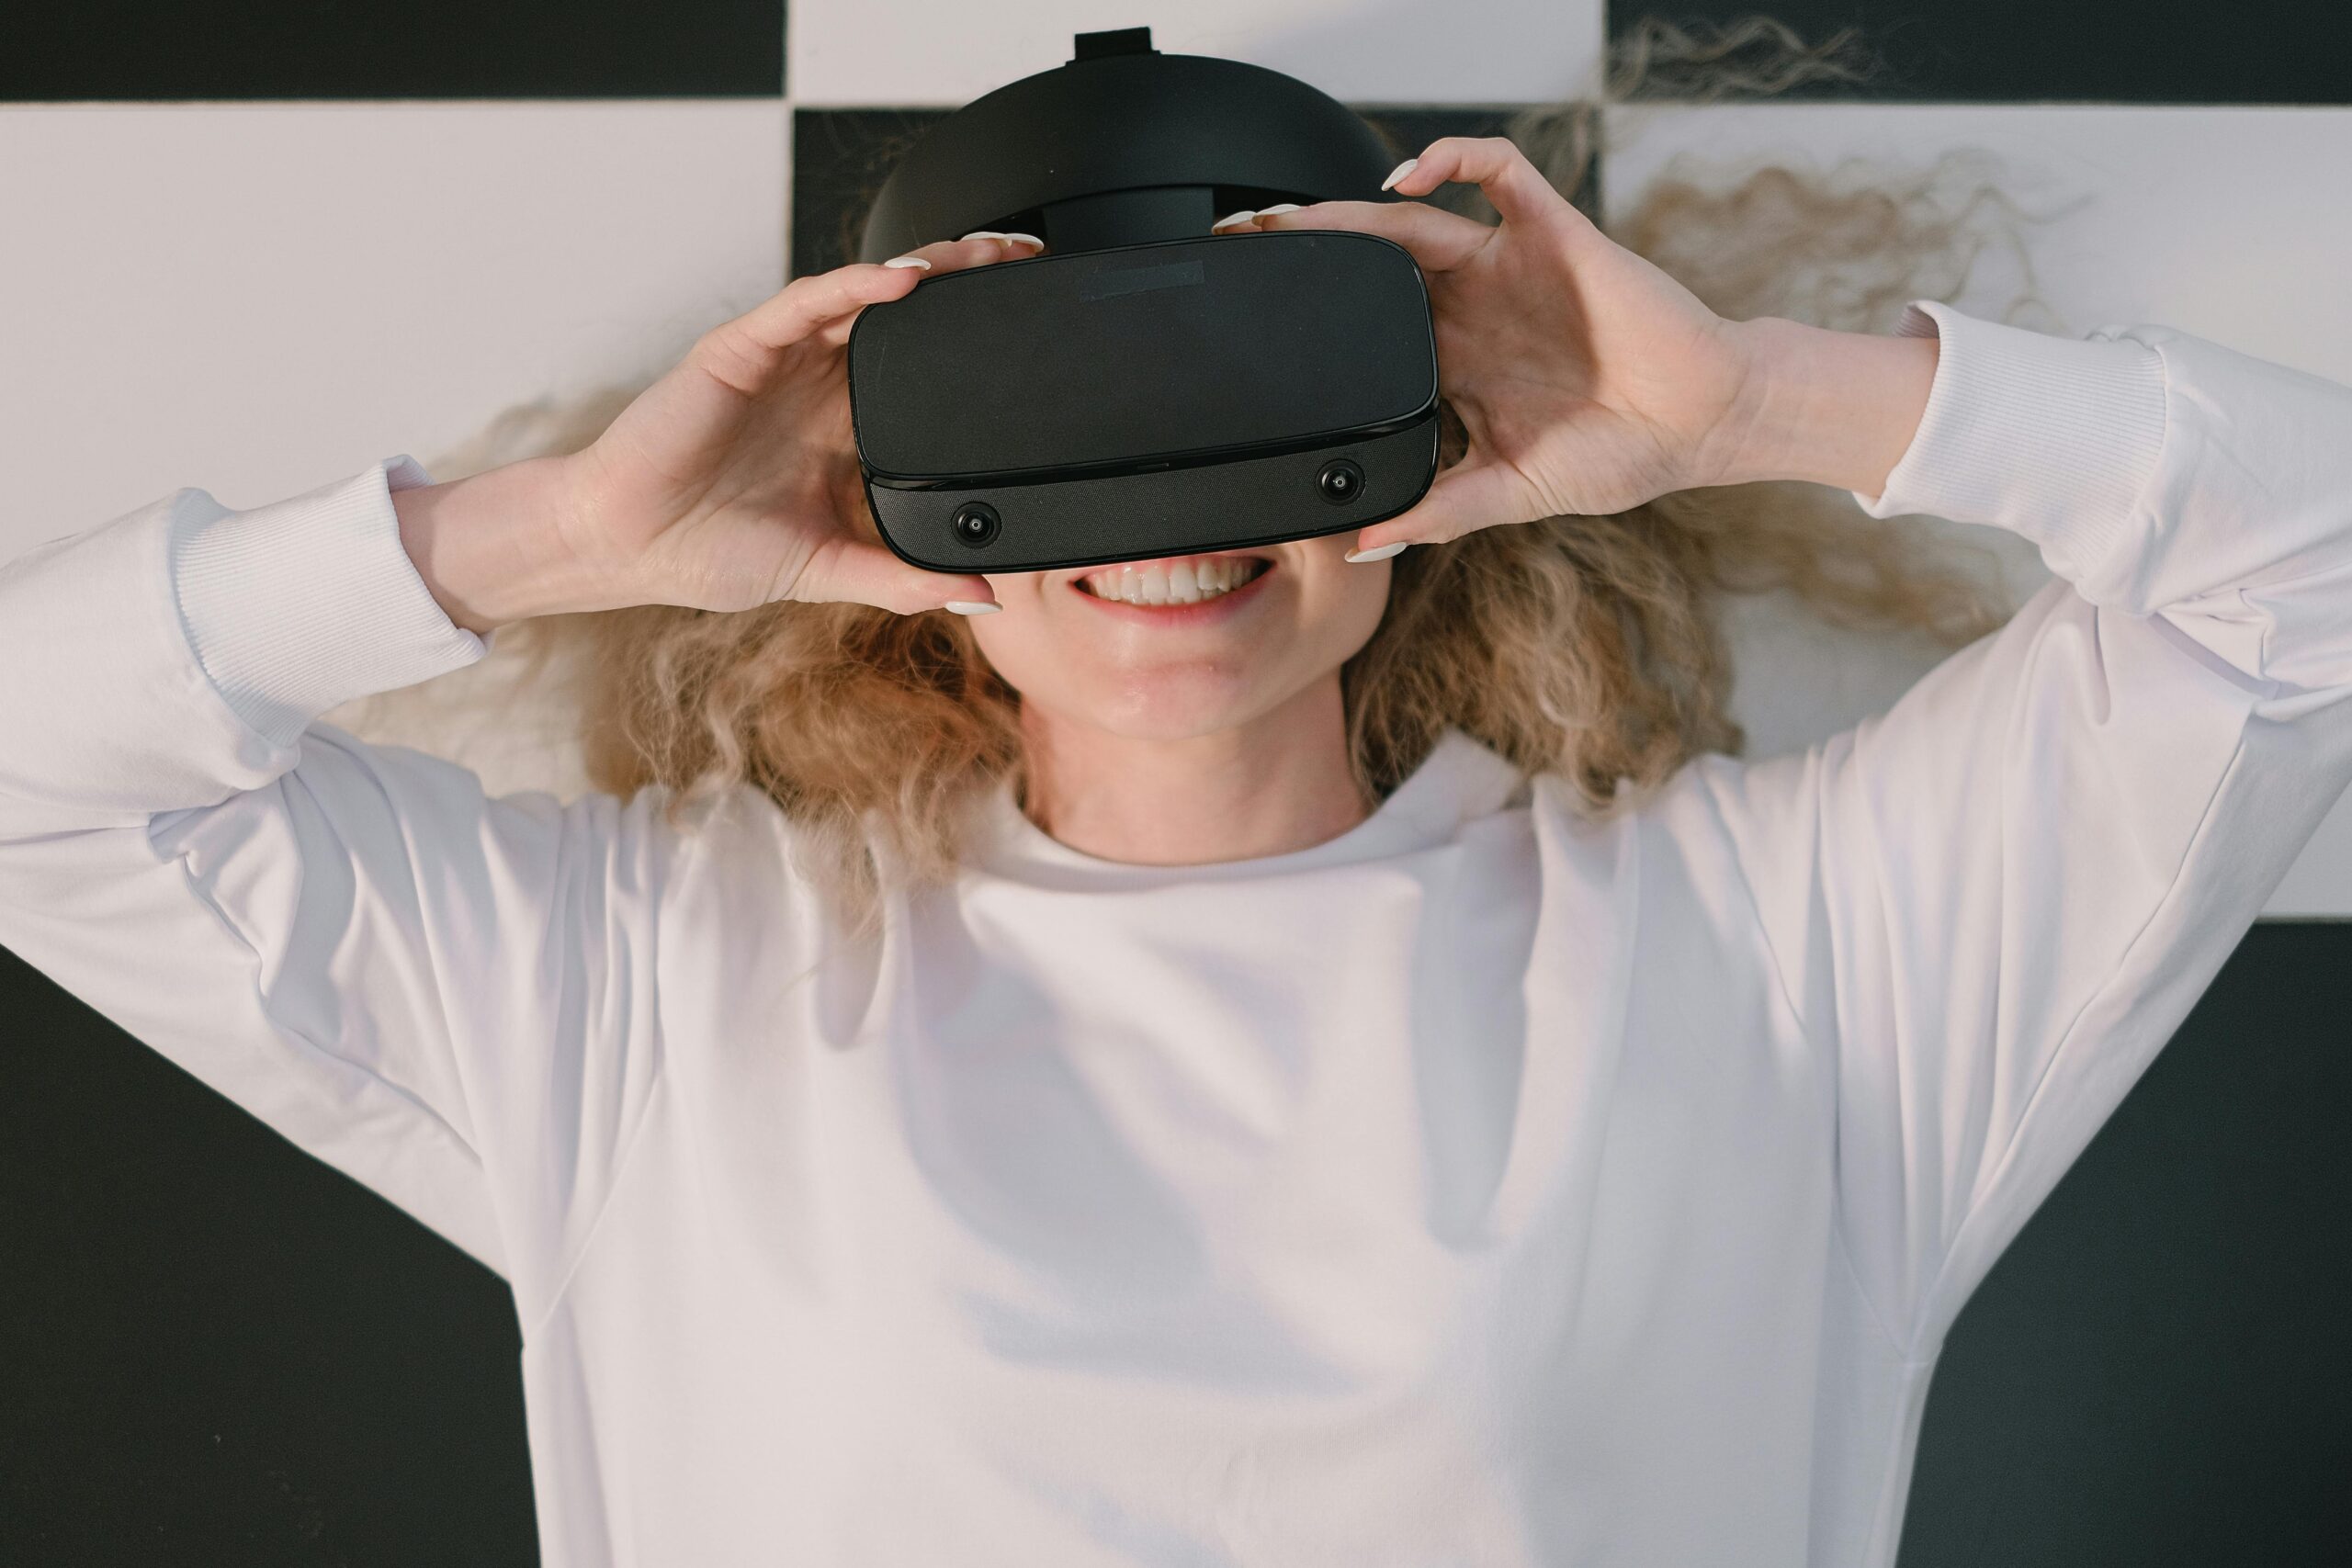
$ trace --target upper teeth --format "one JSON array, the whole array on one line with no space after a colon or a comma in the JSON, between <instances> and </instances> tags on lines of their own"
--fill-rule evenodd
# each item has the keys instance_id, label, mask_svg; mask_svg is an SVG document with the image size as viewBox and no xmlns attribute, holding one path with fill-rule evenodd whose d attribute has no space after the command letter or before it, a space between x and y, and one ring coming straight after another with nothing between
<instances>
[{"instance_id":1,"label":"upper teeth","mask_svg":"<svg viewBox=\"0 0 2352 1568\"><path fill-rule=\"evenodd\" d=\"M1193 561L1180 561L1164 570L1157 562L1139 570L1129 564L1115 565L1083 576L1080 583L1101 597L1147 604L1197 603L1241 586L1267 564L1260 559L1238 558L1215 558Z\"/></svg>"}]
</instances>

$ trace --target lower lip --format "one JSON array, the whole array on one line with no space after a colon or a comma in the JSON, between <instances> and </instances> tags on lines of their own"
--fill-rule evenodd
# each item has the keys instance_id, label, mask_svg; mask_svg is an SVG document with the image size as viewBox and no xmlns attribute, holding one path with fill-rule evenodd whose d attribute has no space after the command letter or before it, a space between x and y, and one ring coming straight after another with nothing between
<instances>
[{"instance_id":1,"label":"lower lip","mask_svg":"<svg viewBox=\"0 0 2352 1568\"><path fill-rule=\"evenodd\" d=\"M1080 578L1070 579L1071 591L1095 608L1130 621L1159 626L1187 626L1212 624L1237 612L1243 603L1254 597L1258 589L1276 569L1274 562L1267 562L1256 575L1239 587L1196 604L1143 604L1102 598L1080 586Z\"/></svg>"}]
</instances>

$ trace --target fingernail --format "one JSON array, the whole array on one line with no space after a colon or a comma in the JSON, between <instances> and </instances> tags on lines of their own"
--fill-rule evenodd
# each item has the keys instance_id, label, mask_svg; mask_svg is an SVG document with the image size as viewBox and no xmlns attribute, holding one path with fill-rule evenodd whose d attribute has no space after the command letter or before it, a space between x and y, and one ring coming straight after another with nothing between
<instances>
[{"instance_id":1,"label":"fingernail","mask_svg":"<svg viewBox=\"0 0 2352 1568\"><path fill-rule=\"evenodd\" d=\"M1411 541L1394 541L1386 545L1367 550L1350 551L1344 558L1349 562L1369 562L1391 558L1405 549Z\"/></svg>"},{"instance_id":2,"label":"fingernail","mask_svg":"<svg viewBox=\"0 0 2352 1568\"><path fill-rule=\"evenodd\" d=\"M1252 219L1256 216L1255 211L1250 209L1236 212L1219 220L1212 225L1212 232L1227 225Z\"/></svg>"},{"instance_id":3,"label":"fingernail","mask_svg":"<svg viewBox=\"0 0 2352 1568\"><path fill-rule=\"evenodd\" d=\"M1023 242L1041 250L1045 247L1041 238L1020 231L1008 231L1001 236L1009 241Z\"/></svg>"},{"instance_id":4,"label":"fingernail","mask_svg":"<svg viewBox=\"0 0 2352 1568\"><path fill-rule=\"evenodd\" d=\"M1396 167L1381 185L1380 189L1384 191L1388 190L1415 168L1418 164L1418 158L1412 158L1405 161Z\"/></svg>"},{"instance_id":5,"label":"fingernail","mask_svg":"<svg viewBox=\"0 0 2352 1568\"><path fill-rule=\"evenodd\" d=\"M1300 204L1293 203L1279 203L1259 210L1255 216L1261 217L1300 209Z\"/></svg>"},{"instance_id":6,"label":"fingernail","mask_svg":"<svg viewBox=\"0 0 2352 1568\"><path fill-rule=\"evenodd\" d=\"M945 603L944 607L958 615L972 615L994 612L1002 609L1000 604L980 602L951 601Z\"/></svg>"},{"instance_id":7,"label":"fingernail","mask_svg":"<svg viewBox=\"0 0 2352 1568\"><path fill-rule=\"evenodd\" d=\"M917 267L929 270L932 264L926 259L907 255L889 259L882 264L886 266L901 268Z\"/></svg>"},{"instance_id":8,"label":"fingernail","mask_svg":"<svg viewBox=\"0 0 2352 1568\"><path fill-rule=\"evenodd\" d=\"M1005 240L1009 236L998 231L975 231L959 237L962 241L982 238Z\"/></svg>"}]
</instances>

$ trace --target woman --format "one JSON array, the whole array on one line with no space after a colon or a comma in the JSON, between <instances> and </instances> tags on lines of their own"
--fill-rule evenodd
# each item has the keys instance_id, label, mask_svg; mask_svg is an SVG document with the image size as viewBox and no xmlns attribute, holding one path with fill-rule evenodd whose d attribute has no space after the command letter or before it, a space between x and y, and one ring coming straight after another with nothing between
<instances>
[{"instance_id":1,"label":"woman","mask_svg":"<svg viewBox=\"0 0 2352 1568\"><path fill-rule=\"evenodd\" d=\"M1475 182L1501 217L1493 228L1419 204L1322 203L1221 226L1365 228L1405 243L1430 277L1444 379L1467 449L1409 514L1257 553L1259 576L1198 609L1109 605L1091 571L959 577L909 569L854 524L839 352L856 310L1030 244L981 235L802 280L704 337L586 448L439 485L405 458L242 513L187 489L0 570L0 940L288 1134L492 1262L517 1294L542 1543L549 1562L1885 1563L1893 1559L1928 1373L1960 1304L2188 1011L2352 771L2352 391L2154 326L2059 340L1918 301L1893 337L1724 318L1583 219L1505 141L1442 139L1392 177L1408 197ZM1361 786L1363 691L1340 672L1388 613L1400 562L1546 517L1618 515L1669 492L1777 479L1849 489L1873 518L1928 512L2022 534L2061 578L1858 729L1758 765L1706 754L1611 810L1450 724L1378 799ZM743 613L777 603L959 610L1019 721L1020 767L977 750L922 788L990 778L954 876L922 882L878 833L879 941L861 941L801 863L790 778L718 791L490 798L462 768L310 722L335 702L461 667L519 618L644 604ZM672 671L718 708L759 671Z\"/></svg>"}]
</instances>

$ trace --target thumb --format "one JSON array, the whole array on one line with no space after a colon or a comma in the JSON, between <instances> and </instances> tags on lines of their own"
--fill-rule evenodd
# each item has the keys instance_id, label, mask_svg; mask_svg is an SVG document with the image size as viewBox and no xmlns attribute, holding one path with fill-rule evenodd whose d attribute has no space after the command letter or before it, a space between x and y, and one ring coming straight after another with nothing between
<instances>
[{"instance_id":1,"label":"thumb","mask_svg":"<svg viewBox=\"0 0 2352 1568\"><path fill-rule=\"evenodd\" d=\"M932 571L906 562L883 546L853 539L830 540L811 558L789 596L806 602L857 602L907 615L943 608L951 602L996 604L994 592L985 577L977 574Z\"/></svg>"},{"instance_id":2,"label":"thumb","mask_svg":"<svg viewBox=\"0 0 2352 1568\"><path fill-rule=\"evenodd\" d=\"M1500 464L1471 458L1440 473L1421 500L1405 513L1367 527L1357 536L1355 549L1361 551L1400 541L1419 544L1442 543L1497 524L1527 521L1513 473Z\"/></svg>"}]
</instances>

